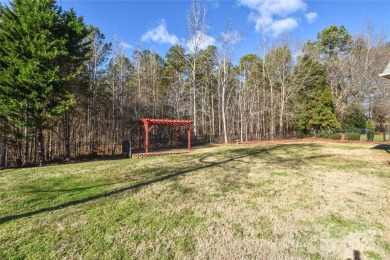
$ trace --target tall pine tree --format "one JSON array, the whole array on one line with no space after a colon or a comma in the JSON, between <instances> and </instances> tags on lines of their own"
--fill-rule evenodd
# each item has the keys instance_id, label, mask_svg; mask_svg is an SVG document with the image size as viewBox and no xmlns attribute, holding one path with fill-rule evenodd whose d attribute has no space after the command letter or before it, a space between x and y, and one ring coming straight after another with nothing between
<instances>
[{"instance_id":1,"label":"tall pine tree","mask_svg":"<svg viewBox=\"0 0 390 260\"><path fill-rule=\"evenodd\" d=\"M64 86L65 90L73 96L82 94L87 86L84 71L84 64L87 60L87 56L91 50L91 40L87 39L91 32L91 28L86 27L82 17L78 17L72 8L70 11L61 14L59 26L60 28L58 37L66 39L65 46L67 54L62 57L60 61L60 67L61 75L64 79ZM65 110L62 116L63 133L64 133L63 139L65 144L66 154L67 158L69 158L71 153L70 148L72 117L73 116L71 112L74 112L74 106L72 103L70 109Z\"/></svg>"},{"instance_id":2,"label":"tall pine tree","mask_svg":"<svg viewBox=\"0 0 390 260\"><path fill-rule=\"evenodd\" d=\"M63 13L54 0L31 0L27 1L15 0L1 12L2 21L0 25L0 104L1 123L20 135L14 135L17 140L21 138L20 132L29 133L36 137L40 145L41 163L45 160L44 131L50 127L53 119L68 109L72 101L72 96L67 85L77 71L77 67L84 52L77 49L83 39L83 24L72 12Z\"/></svg>"},{"instance_id":3,"label":"tall pine tree","mask_svg":"<svg viewBox=\"0 0 390 260\"><path fill-rule=\"evenodd\" d=\"M305 67L299 71L303 72L302 75L308 75L312 80L304 83L304 86L300 92L297 104L299 104L300 108L298 116L298 128L305 132L316 131L324 129L332 129L339 128L340 125L336 118L333 98L330 87L326 82L326 73L324 67L317 61L313 61L308 62L308 60L313 58L306 54L299 62L298 66L303 66ZM303 71L306 70L310 70L309 73ZM306 66L310 63L310 67Z\"/></svg>"}]
</instances>

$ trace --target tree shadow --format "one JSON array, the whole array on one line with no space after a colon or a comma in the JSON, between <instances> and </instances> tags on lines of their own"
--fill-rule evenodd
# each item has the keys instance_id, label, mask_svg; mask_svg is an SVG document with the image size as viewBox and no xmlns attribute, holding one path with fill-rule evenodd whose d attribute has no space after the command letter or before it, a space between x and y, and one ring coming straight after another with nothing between
<instances>
[{"instance_id":1,"label":"tree shadow","mask_svg":"<svg viewBox=\"0 0 390 260\"><path fill-rule=\"evenodd\" d=\"M89 162L105 161L112 160L122 160L127 159L124 155L120 154L110 155L95 155L89 154L87 155L80 155L76 157L67 158L63 157L59 157L51 160L46 161L43 165L39 165L39 163L28 163L21 165L13 165L5 167L0 167L0 174L7 171L17 169L29 168L60 165L73 164Z\"/></svg>"},{"instance_id":2,"label":"tree shadow","mask_svg":"<svg viewBox=\"0 0 390 260\"><path fill-rule=\"evenodd\" d=\"M279 144L269 147L258 146L249 148L240 148L228 152L232 155L227 155L229 158L216 161L208 160L212 157L220 155L225 155L224 152L216 153L208 153L200 158L196 158L197 155L193 155L197 162L205 165L196 166L191 168L182 170L174 169L167 169L163 167L159 167L159 171L155 172L154 179L145 181L121 188L88 197L87 198L79 199L64 203L55 206L47 207L35 210L29 212L11 215L0 218L0 224L19 219L33 216L42 213L51 212L73 206L94 201L100 199L123 193L128 191L135 190L157 183L176 178L198 170L208 169L214 167L225 167L225 164L232 162L243 163L250 163L252 162L243 161L244 158L262 155L266 158L272 155L271 150L286 150L292 147L307 148L315 149L318 145L314 144ZM95 188L92 185L87 187L83 187L71 189L38 190L33 192L41 193L50 192L59 192L78 191ZM290 163L290 161L297 160L298 163L305 163L304 160L308 160L322 156L310 156L312 157L289 159L276 158L276 162L281 163L285 162ZM113 183L108 184L98 185L96 187L113 185ZM225 179L225 181L231 183L232 179ZM151 168L143 170L146 172L150 172ZM136 172L141 176L142 176L144 172ZM169 173L169 172L174 171L176 172ZM192 155L190 154L190 159Z\"/></svg>"},{"instance_id":3,"label":"tree shadow","mask_svg":"<svg viewBox=\"0 0 390 260\"><path fill-rule=\"evenodd\" d=\"M386 151L388 153L390 153L390 144L380 144L370 149L376 149Z\"/></svg>"},{"instance_id":4,"label":"tree shadow","mask_svg":"<svg viewBox=\"0 0 390 260\"><path fill-rule=\"evenodd\" d=\"M288 163L292 165L293 166L301 164L305 164L307 160L308 161L315 159L330 157L330 155L312 155L314 156L310 156L299 158L287 158L289 159L278 157L273 158L275 159L267 160L267 163Z\"/></svg>"},{"instance_id":5,"label":"tree shadow","mask_svg":"<svg viewBox=\"0 0 390 260\"><path fill-rule=\"evenodd\" d=\"M31 211L29 212L7 216L0 218L0 224L2 224L10 221L33 216L42 213L51 212L73 206L97 200L103 198L108 197L125 192L142 188L149 185L165 181L166 180L172 179L178 176L184 175L195 171L209 168L221 165L249 156L252 156L264 152L264 150L253 151L253 149L249 149L253 152L243 154L235 157L228 158L228 159L216 162L211 162L206 165L195 167L188 169L179 171L150 180L135 184L125 187L104 193L96 195L81 199L75 200L69 202L54 206ZM211 155L207 155L199 160L201 162L205 160L203 159Z\"/></svg>"},{"instance_id":6,"label":"tree shadow","mask_svg":"<svg viewBox=\"0 0 390 260\"><path fill-rule=\"evenodd\" d=\"M82 191L95 188L101 187L110 186L116 183L107 183L105 184L95 185L91 186L81 187L69 189L49 189L47 190L35 189L31 191L27 191L23 193L48 193L63 192L67 192Z\"/></svg>"},{"instance_id":7,"label":"tree shadow","mask_svg":"<svg viewBox=\"0 0 390 260\"><path fill-rule=\"evenodd\" d=\"M361 260L360 251L356 250L354 250L353 253L353 258L352 259L350 258L346 259L349 260Z\"/></svg>"}]
</instances>

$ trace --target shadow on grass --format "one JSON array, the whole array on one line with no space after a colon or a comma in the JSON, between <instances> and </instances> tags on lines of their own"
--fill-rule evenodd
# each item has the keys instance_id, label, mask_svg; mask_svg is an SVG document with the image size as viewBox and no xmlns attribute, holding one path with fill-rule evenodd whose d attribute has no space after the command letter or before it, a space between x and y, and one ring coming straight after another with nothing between
<instances>
[{"instance_id":1,"label":"shadow on grass","mask_svg":"<svg viewBox=\"0 0 390 260\"><path fill-rule=\"evenodd\" d=\"M63 165L80 163L91 162L114 160L122 160L127 159L125 156L121 155L80 155L75 158L71 158L67 159L62 157L51 160L46 161L43 165L39 165L39 163L28 163L21 165L17 165L17 164L5 167L0 167L0 174L7 171L8 170L19 169L30 168L39 167L50 166Z\"/></svg>"},{"instance_id":2,"label":"shadow on grass","mask_svg":"<svg viewBox=\"0 0 390 260\"><path fill-rule=\"evenodd\" d=\"M390 153L390 144L380 144L378 145L377 145L371 149L385 150L383 151L386 151L388 153Z\"/></svg>"},{"instance_id":3,"label":"shadow on grass","mask_svg":"<svg viewBox=\"0 0 390 260\"><path fill-rule=\"evenodd\" d=\"M348 260L361 260L360 251L356 250L354 250L353 253L353 259L351 258L346 259Z\"/></svg>"},{"instance_id":4,"label":"shadow on grass","mask_svg":"<svg viewBox=\"0 0 390 260\"><path fill-rule=\"evenodd\" d=\"M110 186L116 183L106 183L108 184L104 184L89 186L76 188L68 189L51 189L47 190L33 189L35 190L24 192L27 193L47 193L62 192L66 192L81 191L96 188L101 187Z\"/></svg>"},{"instance_id":5,"label":"shadow on grass","mask_svg":"<svg viewBox=\"0 0 390 260\"><path fill-rule=\"evenodd\" d=\"M82 163L89 162L108 161L119 160L125 160L129 159L125 155L121 154L107 155L85 154L87 155L79 155L75 157L67 158L63 156L50 160L46 161L42 166L38 162L34 163L28 163L21 165L14 164L4 167L0 165L0 174L8 170L28 168L47 166L52 166L61 165ZM175 150L180 149L186 150L188 146L184 145L180 145L179 147L167 146L156 148L150 148L149 152L169 152ZM191 149L196 149L209 147L213 147L213 145L206 143L202 144L193 144ZM132 149L132 154L134 155L140 153L144 153L144 149Z\"/></svg>"},{"instance_id":6,"label":"shadow on grass","mask_svg":"<svg viewBox=\"0 0 390 260\"><path fill-rule=\"evenodd\" d=\"M203 163L208 163L204 165L174 172L157 178L132 185L111 191L81 199L75 200L58 205L44 208L24 213L7 216L0 218L0 224L19 219L47 212L51 212L73 206L97 200L103 198L129 191L138 189L152 184L161 182L199 170L206 169L217 166L222 166L227 163L236 161L239 162L243 162L242 159L246 157L257 156L261 154L265 156L273 156L269 152L273 150L288 149L295 146L300 148L303 147L311 148L315 149L316 145L308 144L310 145L294 144L286 144L282 145L279 145L263 148L260 145L253 148L242 148L231 151L230 158L221 161L211 162L207 160L208 157L218 155L218 153L209 153L205 156L203 156L197 161ZM74 191L88 189L94 187L82 187L80 188L75 188ZM35 192L52 192L50 191L45 191L39 190ZM51 190L54 191L63 191L61 190ZM66 192L71 190L62 190ZM221 152L220 155L225 153Z\"/></svg>"},{"instance_id":7,"label":"shadow on grass","mask_svg":"<svg viewBox=\"0 0 390 260\"><path fill-rule=\"evenodd\" d=\"M196 167L186 170L180 171L157 178L152 180L139 183L126 187L115 190L101 194L82 199L72 201L55 206L40 209L25 213L8 216L0 218L0 224L19 219L36 215L41 213L50 212L57 210L84 203L90 202L98 199L103 198L122 193L127 191L134 190L156 183L171 179L177 176L183 175L191 172L216 166L230 162L244 157L256 155L261 153L265 151L263 148L262 150L258 150L251 153L244 154L237 157L233 157L222 161L209 163L208 165Z\"/></svg>"}]
</instances>

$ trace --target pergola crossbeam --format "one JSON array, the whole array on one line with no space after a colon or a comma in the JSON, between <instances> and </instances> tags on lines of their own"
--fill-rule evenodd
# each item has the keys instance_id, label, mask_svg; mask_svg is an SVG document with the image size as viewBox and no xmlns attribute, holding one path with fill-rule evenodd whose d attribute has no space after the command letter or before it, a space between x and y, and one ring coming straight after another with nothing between
<instances>
[{"instance_id":1,"label":"pergola crossbeam","mask_svg":"<svg viewBox=\"0 0 390 260\"><path fill-rule=\"evenodd\" d=\"M182 120L162 119L143 118L139 120L139 133L140 131L139 140L139 147L141 147L142 143L142 130L144 127L145 133L145 153L149 153L149 131L157 125L175 127L176 133L176 139L178 144L179 142L179 136L180 128L183 127L187 130L188 146L188 150L192 149L191 148L191 136L190 129L191 131L192 120Z\"/></svg>"}]
</instances>

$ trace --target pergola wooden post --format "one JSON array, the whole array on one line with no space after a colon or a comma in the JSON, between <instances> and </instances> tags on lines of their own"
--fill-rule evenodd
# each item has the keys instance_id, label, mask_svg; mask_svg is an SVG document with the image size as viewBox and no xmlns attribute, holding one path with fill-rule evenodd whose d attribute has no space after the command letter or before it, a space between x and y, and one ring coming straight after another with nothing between
<instances>
[{"instance_id":1,"label":"pergola wooden post","mask_svg":"<svg viewBox=\"0 0 390 260\"><path fill-rule=\"evenodd\" d=\"M179 146L179 137L180 129L183 125L187 131L188 145L188 149L190 152L191 148L191 128L192 120L181 120L161 119L157 119L143 118L139 120L139 133L140 131L139 140L139 148L141 148L142 142L142 130L144 127L145 131L145 153L149 153L149 131L154 128L153 127L157 125L175 127L176 134L176 138L177 146Z\"/></svg>"}]
</instances>

